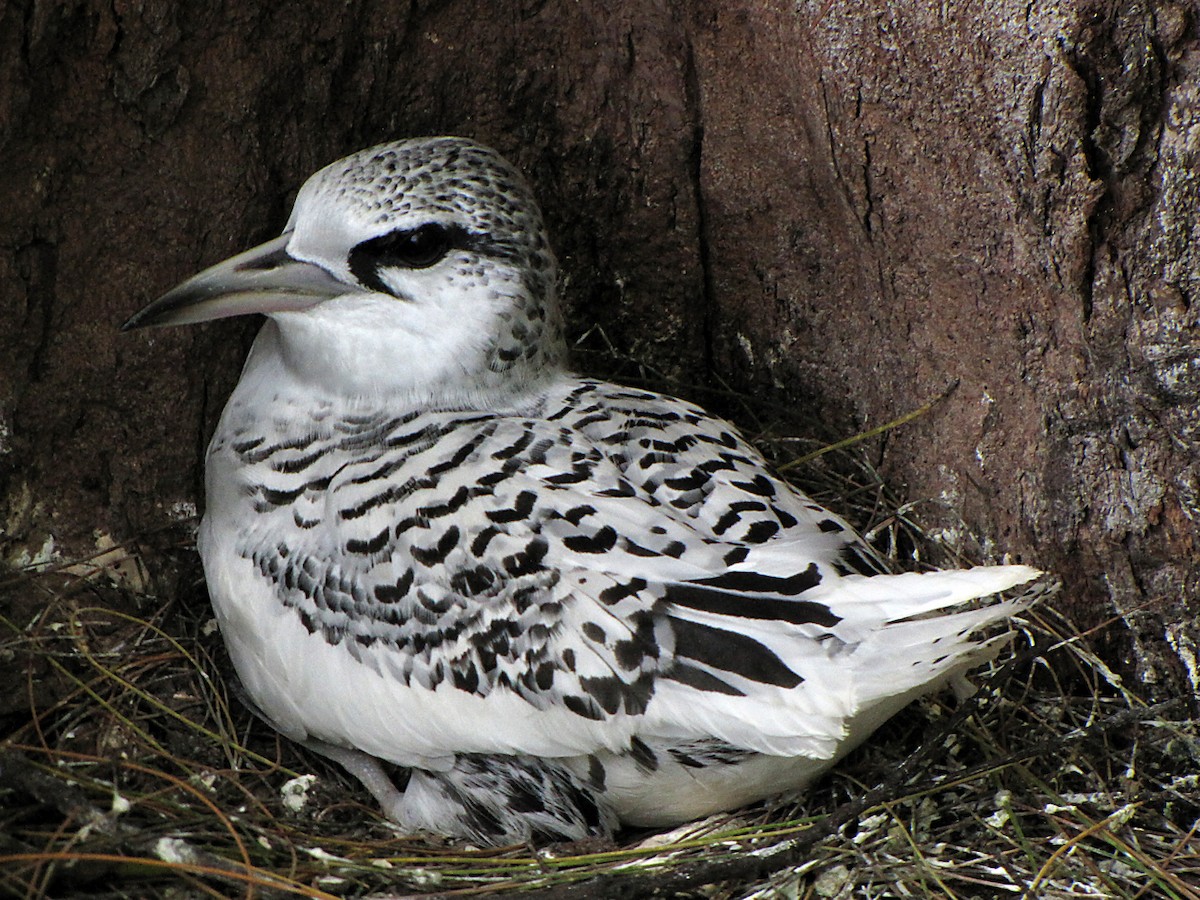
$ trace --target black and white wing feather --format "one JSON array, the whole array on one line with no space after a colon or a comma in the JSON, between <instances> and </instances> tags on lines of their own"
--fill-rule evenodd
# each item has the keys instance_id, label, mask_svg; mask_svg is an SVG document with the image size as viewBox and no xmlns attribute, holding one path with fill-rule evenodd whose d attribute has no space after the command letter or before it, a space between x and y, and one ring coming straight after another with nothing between
<instances>
[{"instance_id":1,"label":"black and white wing feather","mask_svg":"<svg viewBox=\"0 0 1200 900\"><path fill-rule=\"evenodd\" d=\"M299 731L323 739L342 728L370 752L407 764L437 756L439 747L468 752L564 756L628 749L634 737L682 742L711 739L766 754L829 758L845 735L845 722L867 699L846 666L854 651L888 621L950 606L1023 580L1022 571L991 568L944 578L861 575L861 551L845 524L765 472L763 461L726 424L681 401L586 380L521 414L428 412L391 419L330 419L302 440L269 443L250 426L213 452L237 454L261 528L247 529L236 545L253 581L323 645L317 649L359 686L342 700L346 715L297 706ZM362 714L363 669L374 673L381 710ZM407 737L404 718L422 719ZM895 670L882 676L895 689Z\"/></svg>"}]
</instances>

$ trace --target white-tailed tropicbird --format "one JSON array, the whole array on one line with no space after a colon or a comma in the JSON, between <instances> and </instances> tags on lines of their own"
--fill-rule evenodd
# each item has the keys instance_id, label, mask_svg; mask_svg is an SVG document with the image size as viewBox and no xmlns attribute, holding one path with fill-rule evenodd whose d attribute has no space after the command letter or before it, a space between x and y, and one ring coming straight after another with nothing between
<instances>
[{"instance_id":1,"label":"white-tailed tropicbird","mask_svg":"<svg viewBox=\"0 0 1200 900\"><path fill-rule=\"evenodd\" d=\"M207 505L198 543L221 632L250 702L283 734L333 757L359 776L399 824L489 844L606 834L618 823L665 826L804 786L898 709L988 652L972 635L1020 608L1014 601L963 605L1034 579L1040 573L1024 565L914 574L873 574L865 547L844 521L776 477L731 425L682 400L577 376L567 369L555 263L537 204L522 177L494 151L455 137L382 144L333 163L305 182L282 236L196 275L133 317L125 327L177 324L256 312L268 315L207 452ZM379 760L408 769L407 785L398 791Z\"/></svg>"}]
</instances>

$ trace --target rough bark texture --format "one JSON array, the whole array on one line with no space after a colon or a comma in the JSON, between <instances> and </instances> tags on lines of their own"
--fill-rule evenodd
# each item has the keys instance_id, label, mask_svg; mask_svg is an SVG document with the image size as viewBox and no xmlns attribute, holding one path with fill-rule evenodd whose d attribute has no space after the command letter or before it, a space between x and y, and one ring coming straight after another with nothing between
<instances>
[{"instance_id":1,"label":"rough bark texture","mask_svg":"<svg viewBox=\"0 0 1200 900\"><path fill-rule=\"evenodd\" d=\"M1083 627L1120 614L1131 629L1106 647L1112 662L1164 687L1198 687L1200 351L1200 50L1195 9L1181 2L1046 2L838 4L825 2L596 0L492 3L352 0L271 5L77 0L52 4L13 2L0 6L0 521L8 560L85 551L96 539L144 537L199 503L202 450L255 326L238 322L143 335L118 335L119 322L185 275L279 231L296 188L311 171L345 152L392 137L460 132L499 147L534 179L564 264L567 300L578 332L597 321L614 342L693 380L715 371L732 385L802 402L844 432L903 414L960 381L948 401L880 448L885 470L916 498L938 498L947 525L981 539L980 556L1012 555L1063 575L1062 603Z\"/></svg>"}]
</instances>

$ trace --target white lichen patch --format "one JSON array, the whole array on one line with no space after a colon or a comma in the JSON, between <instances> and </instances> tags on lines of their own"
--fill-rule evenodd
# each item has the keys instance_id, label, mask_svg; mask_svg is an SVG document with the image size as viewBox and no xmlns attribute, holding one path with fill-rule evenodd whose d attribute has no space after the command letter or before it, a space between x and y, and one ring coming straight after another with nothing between
<instances>
[{"instance_id":1,"label":"white lichen patch","mask_svg":"<svg viewBox=\"0 0 1200 900\"><path fill-rule=\"evenodd\" d=\"M835 865L818 876L813 885L816 895L827 900L840 900L840 898L849 896L854 884L852 877L848 868L843 865Z\"/></svg>"},{"instance_id":2,"label":"white lichen patch","mask_svg":"<svg viewBox=\"0 0 1200 900\"><path fill-rule=\"evenodd\" d=\"M29 548L21 548L13 560L14 566L19 569L40 572L61 560L61 555L55 545L55 539L53 535L48 535L40 548L31 553Z\"/></svg>"},{"instance_id":3,"label":"white lichen patch","mask_svg":"<svg viewBox=\"0 0 1200 900\"><path fill-rule=\"evenodd\" d=\"M998 829L1003 829L1011 819L1011 806L1012 796L1011 791L1003 790L997 792L994 798L997 807L996 811L984 820L988 826Z\"/></svg>"},{"instance_id":4,"label":"white lichen patch","mask_svg":"<svg viewBox=\"0 0 1200 900\"><path fill-rule=\"evenodd\" d=\"M747 336L739 332L735 336L738 345L745 355L747 361L752 365L754 364L755 356L753 344Z\"/></svg>"},{"instance_id":5,"label":"white lichen patch","mask_svg":"<svg viewBox=\"0 0 1200 900\"><path fill-rule=\"evenodd\" d=\"M980 406L983 411L983 422L986 427L987 418L991 411L995 403L994 399L985 389L981 395L979 402ZM974 451L974 455L977 462L982 470L986 470L988 462L987 453L984 446L984 442L982 441L976 444Z\"/></svg>"},{"instance_id":6,"label":"white lichen patch","mask_svg":"<svg viewBox=\"0 0 1200 900\"><path fill-rule=\"evenodd\" d=\"M67 573L91 581L103 578L118 586L136 593L144 593L148 590L149 576L139 557L123 546L118 544L108 533L98 530L94 533L96 550L95 554L66 568Z\"/></svg>"},{"instance_id":7,"label":"white lichen patch","mask_svg":"<svg viewBox=\"0 0 1200 900\"><path fill-rule=\"evenodd\" d=\"M803 896L808 896L807 892L802 894L802 889L807 889L807 878L808 866L800 866L785 870L772 877L770 881L760 889L756 890L749 894L745 895L744 900L799 900Z\"/></svg>"},{"instance_id":8,"label":"white lichen patch","mask_svg":"<svg viewBox=\"0 0 1200 900\"><path fill-rule=\"evenodd\" d=\"M1189 796L1200 795L1200 774L1189 774L1173 777L1170 781L1168 786L1174 790Z\"/></svg>"},{"instance_id":9,"label":"white lichen patch","mask_svg":"<svg viewBox=\"0 0 1200 900\"><path fill-rule=\"evenodd\" d=\"M1185 668L1190 686L1194 697L1200 697L1200 649L1190 635L1186 633L1181 623L1171 623L1165 629L1165 637L1168 643Z\"/></svg>"}]
</instances>

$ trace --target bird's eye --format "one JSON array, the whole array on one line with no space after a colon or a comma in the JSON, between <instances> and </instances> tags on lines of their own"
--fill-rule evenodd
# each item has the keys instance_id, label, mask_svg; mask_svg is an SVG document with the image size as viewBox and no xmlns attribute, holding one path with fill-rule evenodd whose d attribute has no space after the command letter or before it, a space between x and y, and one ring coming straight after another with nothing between
<instances>
[{"instance_id":1,"label":"bird's eye","mask_svg":"<svg viewBox=\"0 0 1200 900\"><path fill-rule=\"evenodd\" d=\"M440 225L430 223L413 230L393 232L378 240L384 241L380 249L384 264L399 265L410 268L418 269L430 267L445 257L452 245L451 237L447 229Z\"/></svg>"},{"instance_id":2,"label":"bird's eye","mask_svg":"<svg viewBox=\"0 0 1200 900\"><path fill-rule=\"evenodd\" d=\"M378 273L380 269L388 267L415 269L429 268L443 259L456 244L456 232L452 229L437 223L429 223L414 229L397 230L360 243L349 252L349 268L363 285L378 291L390 292Z\"/></svg>"}]
</instances>

